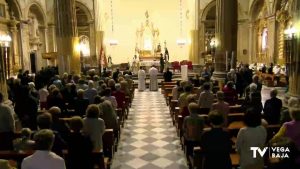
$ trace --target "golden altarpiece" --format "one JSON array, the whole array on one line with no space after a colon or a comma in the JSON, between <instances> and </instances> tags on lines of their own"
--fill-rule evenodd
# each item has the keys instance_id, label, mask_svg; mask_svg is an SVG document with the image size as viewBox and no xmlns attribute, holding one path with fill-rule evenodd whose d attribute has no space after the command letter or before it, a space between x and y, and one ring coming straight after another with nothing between
<instances>
[{"instance_id":1,"label":"golden altarpiece","mask_svg":"<svg viewBox=\"0 0 300 169\"><path fill-rule=\"evenodd\" d=\"M161 48L159 38L159 32L158 28L155 28L153 23L149 21L149 16L148 11L146 11L145 16L146 16L146 20L145 23L141 23L141 24L140 28L137 29L136 34L136 45L135 50L138 56L140 61L148 61L159 60L161 52Z\"/></svg>"}]
</instances>

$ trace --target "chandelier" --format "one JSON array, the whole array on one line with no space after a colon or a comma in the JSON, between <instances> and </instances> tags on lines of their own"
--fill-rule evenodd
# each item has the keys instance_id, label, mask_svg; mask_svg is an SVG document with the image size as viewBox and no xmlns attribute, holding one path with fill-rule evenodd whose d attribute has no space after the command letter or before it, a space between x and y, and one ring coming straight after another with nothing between
<instances>
[{"instance_id":1,"label":"chandelier","mask_svg":"<svg viewBox=\"0 0 300 169\"><path fill-rule=\"evenodd\" d=\"M179 37L176 41L177 45L181 47L185 45L187 42L185 38L183 38L183 18L182 7L183 9L182 4L182 0L179 0L179 16L180 32L180 39Z\"/></svg>"},{"instance_id":2,"label":"chandelier","mask_svg":"<svg viewBox=\"0 0 300 169\"><path fill-rule=\"evenodd\" d=\"M112 37L109 41L110 46L114 46L118 45L118 40L117 40L113 38L114 36L114 20L113 5L113 0L110 0L111 15L111 27Z\"/></svg>"}]
</instances>

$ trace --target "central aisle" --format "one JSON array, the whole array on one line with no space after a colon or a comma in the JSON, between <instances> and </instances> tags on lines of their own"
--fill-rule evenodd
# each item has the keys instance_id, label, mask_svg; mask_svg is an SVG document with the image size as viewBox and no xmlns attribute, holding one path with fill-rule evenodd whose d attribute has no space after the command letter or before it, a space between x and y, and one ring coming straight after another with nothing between
<instances>
[{"instance_id":1,"label":"central aisle","mask_svg":"<svg viewBox=\"0 0 300 169\"><path fill-rule=\"evenodd\" d=\"M169 169L187 169L186 161L183 152L179 143L179 138L177 137L175 128L172 123L168 107L166 106L164 96L159 92L151 92L147 91L143 92L138 92L136 90L130 113L122 133L117 153L116 153L112 162L112 169L160 169L164 168Z\"/></svg>"}]
</instances>

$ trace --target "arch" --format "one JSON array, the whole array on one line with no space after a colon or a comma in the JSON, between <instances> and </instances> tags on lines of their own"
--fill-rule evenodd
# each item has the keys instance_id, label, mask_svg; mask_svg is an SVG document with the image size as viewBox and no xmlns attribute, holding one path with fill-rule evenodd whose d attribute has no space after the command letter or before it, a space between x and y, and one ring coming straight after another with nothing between
<instances>
[{"instance_id":1,"label":"arch","mask_svg":"<svg viewBox=\"0 0 300 169\"><path fill-rule=\"evenodd\" d=\"M280 9L282 0L275 0L275 1L272 8L273 8L274 13L275 12Z\"/></svg>"},{"instance_id":2,"label":"arch","mask_svg":"<svg viewBox=\"0 0 300 169\"><path fill-rule=\"evenodd\" d=\"M239 1L238 3L237 8L238 12L237 10L238 17L243 18L247 15L247 13L246 15L241 4L240 3Z\"/></svg>"},{"instance_id":3,"label":"arch","mask_svg":"<svg viewBox=\"0 0 300 169\"><path fill-rule=\"evenodd\" d=\"M292 15L293 13L297 15L297 12L299 16L300 6L300 4L299 0L291 0L289 6L289 11Z\"/></svg>"},{"instance_id":4,"label":"arch","mask_svg":"<svg viewBox=\"0 0 300 169\"><path fill-rule=\"evenodd\" d=\"M36 15L38 21L42 23L39 24L46 26L47 25L46 21L47 23L46 15L42 7L39 3L40 2L35 1L33 2L32 3L28 5L28 9L26 18L28 19L29 17L30 12L31 12Z\"/></svg>"},{"instance_id":5,"label":"arch","mask_svg":"<svg viewBox=\"0 0 300 169\"><path fill-rule=\"evenodd\" d=\"M8 1L9 11L9 15L11 15L11 12L14 12L14 17L19 20L20 20L24 17L21 16L23 16L22 11L20 7L20 5L18 1L16 0L10 0L12 1Z\"/></svg>"},{"instance_id":6,"label":"arch","mask_svg":"<svg viewBox=\"0 0 300 169\"><path fill-rule=\"evenodd\" d=\"M211 10L212 8L216 6L216 0L211 1L208 5L207 4L203 11L201 17L201 21L205 21L208 14Z\"/></svg>"},{"instance_id":7,"label":"arch","mask_svg":"<svg viewBox=\"0 0 300 169\"><path fill-rule=\"evenodd\" d=\"M249 11L250 20L254 21L255 19L256 21L257 17L264 6L265 0L254 0L250 7L250 13Z\"/></svg>"},{"instance_id":8,"label":"arch","mask_svg":"<svg viewBox=\"0 0 300 169\"><path fill-rule=\"evenodd\" d=\"M93 16L91 12L87 6L83 3L79 1L76 1L75 3L76 7L80 8L86 15L88 19L87 21L89 22L90 21L93 19Z\"/></svg>"}]
</instances>

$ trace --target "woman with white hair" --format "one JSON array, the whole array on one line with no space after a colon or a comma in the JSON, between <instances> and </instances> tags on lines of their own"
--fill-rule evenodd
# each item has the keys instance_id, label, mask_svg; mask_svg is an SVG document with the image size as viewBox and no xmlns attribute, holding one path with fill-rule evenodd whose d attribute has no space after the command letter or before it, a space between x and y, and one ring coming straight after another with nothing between
<instances>
[{"instance_id":1,"label":"woman with white hair","mask_svg":"<svg viewBox=\"0 0 300 169\"><path fill-rule=\"evenodd\" d=\"M236 83L237 77L235 70L236 69L230 69L230 70L227 74L227 81L234 81L232 82Z\"/></svg>"},{"instance_id":2,"label":"woman with white hair","mask_svg":"<svg viewBox=\"0 0 300 169\"><path fill-rule=\"evenodd\" d=\"M300 106L300 102L298 98L294 97L290 97L288 100L287 107L289 108L284 109L286 110L281 111L280 118L280 124L282 124L286 122L291 121L290 113L289 112L291 108L299 108Z\"/></svg>"},{"instance_id":3,"label":"woman with white hair","mask_svg":"<svg viewBox=\"0 0 300 169\"><path fill-rule=\"evenodd\" d=\"M89 104L92 104L94 101L94 97L98 94L96 88L94 86L94 82L91 80L89 80L88 83L88 89L84 91L84 96L89 100Z\"/></svg>"},{"instance_id":4,"label":"woman with white hair","mask_svg":"<svg viewBox=\"0 0 300 169\"><path fill-rule=\"evenodd\" d=\"M242 110L246 111L247 109L251 108L255 109L255 112L262 112L263 108L261 100L262 100L261 94L258 90L257 92L257 85L253 83L252 82L249 86L249 90L250 91L246 92L246 95L244 103L242 105Z\"/></svg>"}]
</instances>

